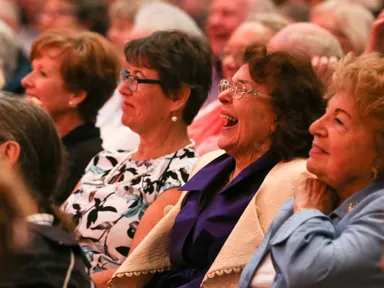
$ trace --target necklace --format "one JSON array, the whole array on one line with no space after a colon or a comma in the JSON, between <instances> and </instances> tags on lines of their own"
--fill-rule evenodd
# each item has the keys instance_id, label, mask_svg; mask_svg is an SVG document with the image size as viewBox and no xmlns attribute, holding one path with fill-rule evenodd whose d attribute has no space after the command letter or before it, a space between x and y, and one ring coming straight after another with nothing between
<instances>
[{"instance_id":1,"label":"necklace","mask_svg":"<svg viewBox=\"0 0 384 288\"><path fill-rule=\"evenodd\" d=\"M109 182L111 181L115 173L130 159L131 159L132 155L136 153L139 150L136 148L127 154L127 156L122 160L115 166L114 166L104 178L103 182L104 186L106 186L110 184ZM156 161L158 162L150 166L150 168L143 172L135 176L128 181L131 182L139 178L152 172L160 161ZM192 140L190 140L190 144L181 149L189 149L195 146L195 142ZM163 156L153 160L159 160L166 155ZM182 150L180 149L176 151L177 154L177 151Z\"/></svg>"}]
</instances>

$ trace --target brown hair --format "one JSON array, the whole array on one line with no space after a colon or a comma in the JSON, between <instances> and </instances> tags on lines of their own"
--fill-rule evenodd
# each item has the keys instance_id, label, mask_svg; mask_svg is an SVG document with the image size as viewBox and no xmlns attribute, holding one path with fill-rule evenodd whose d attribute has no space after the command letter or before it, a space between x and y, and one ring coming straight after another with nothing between
<instances>
[{"instance_id":1,"label":"brown hair","mask_svg":"<svg viewBox=\"0 0 384 288\"><path fill-rule=\"evenodd\" d=\"M61 183L65 178L65 174L67 163L67 158L63 146L52 119L47 113L40 108L22 99L17 98L13 96L0 96L0 143L8 141L14 141L18 143L20 147L20 154L18 162L18 166L21 177L24 183L37 203L40 212L53 214L55 218L55 224L64 226L62 227L68 231L73 228L70 222L50 200L51 196L61 187Z\"/></svg>"},{"instance_id":2,"label":"brown hair","mask_svg":"<svg viewBox=\"0 0 384 288\"><path fill-rule=\"evenodd\" d=\"M31 56L31 61L39 57L42 49L58 48L62 52L57 56L61 61L61 74L64 80L64 84L66 89L71 92L77 92L86 91L87 97L78 106L78 110L81 116L85 121L95 123L98 111L109 98L117 86L120 66L120 59L114 47L103 37L95 33L91 32L56 31L52 30L44 33L35 40L32 47Z\"/></svg>"},{"instance_id":3,"label":"brown hair","mask_svg":"<svg viewBox=\"0 0 384 288\"><path fill-rule=\"evenodd\" d=\"M268 93L271 97L271 101L277 115L276 126L274 133L272 135L272 141L271 150L277 153L283 161L288 161L296 157L308 157L308 153L310 149L313 137L309 132L309 126L324 113L325 104L322 98L324 89L323 85L313 69L309 59L298 56L291 55L286 52L275 52L268 55L265 46L255 45L251 45L246 50L244 58L245 62L249 64L249 69L252 79L257 83L266 85Z\"/></svg>"},{"instance_id":4,"label":"brown hair","mask_svg":"<svg viewBox=\"0 0 384 288\"><path fill-rule=\"evenodd\" d=\"M364 55L357 57L350 53L341 60L333 76L333 80L329 88L325 97L328 100L337 93L346 93L353 98L355 104L358 112L362 119L366 121L373 121L376 132L376 142L378 157L378 163L379 167L382 171L384 165L383 161L384 153L384 59L382 55L373 53Z\"/></svg>"},{"instance_id":5,"label":"brown hair","mask_svg":"<svg viewBox=\"0 0 384 288\"><path fill-rule=\"evenodd\" d=\"M169 99L178 92L185 85L191 88L191 92L183 111L183 121L188 125L190 124L207 98L211 85L212 79L212 52L208 43L202 37L187 35L186 33L178 31L158 31L147 37L131 41L125 45L124 51L127 62L133 65L145 67L156 70L159 74L162 89Z\"/></svg>"}]
</instances>

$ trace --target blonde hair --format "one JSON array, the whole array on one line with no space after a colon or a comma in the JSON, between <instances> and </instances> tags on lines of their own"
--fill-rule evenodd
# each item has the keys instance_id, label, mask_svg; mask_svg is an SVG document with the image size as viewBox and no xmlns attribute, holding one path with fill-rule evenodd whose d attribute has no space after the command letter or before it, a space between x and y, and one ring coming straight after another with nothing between
<instances>
[{"instance_id":1,"label":"blonde hair","mask_svg":"<svg viewBox=\"0 0 384 288\"><path fill-rule=\"evenodd\" d=\"M129 22L130 22L134 23L135 17L141 5L144 3L150 2L152 0L118 0L114 2L113 3L109 9L109 15L110 19L115 18L119 18Z\"/></svg>"}]
</instances>

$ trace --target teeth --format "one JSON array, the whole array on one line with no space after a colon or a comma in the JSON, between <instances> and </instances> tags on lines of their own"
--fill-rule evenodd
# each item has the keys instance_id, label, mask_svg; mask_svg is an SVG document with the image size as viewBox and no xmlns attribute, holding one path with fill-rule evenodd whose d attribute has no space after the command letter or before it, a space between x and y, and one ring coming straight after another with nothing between
<instances>
[{"instance_id":1,"label":"teeth","mask_svg":"<svg viewBox=\"0 0 384 288\"><path fill-rule=\"evenodd\" d=\"M226 120L234 122L237 121L237 120L227 115L222 114L221 113L220 118L226 119Z\"/></svg>"}]
</instances>

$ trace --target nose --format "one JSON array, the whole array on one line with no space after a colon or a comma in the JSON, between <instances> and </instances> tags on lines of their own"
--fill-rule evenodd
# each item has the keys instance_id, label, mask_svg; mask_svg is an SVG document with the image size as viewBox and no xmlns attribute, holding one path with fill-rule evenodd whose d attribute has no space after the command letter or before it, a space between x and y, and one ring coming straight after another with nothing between
<instances>
[{"instance_id":1,"label":"nose","mask_svg":"<svg viewBox=\"0 0 384 288\"><path fill-rule=\"evenodd\" d=\"M327 135L327 131L325 125L326 115L324 115L318 119L311 124L309 128L309 132L314 136L326 137Z\"/></svg>"},{"instance_id":2,"label":"nose","mask_svg":"<svg viewBox=\"0 0 384 288\"><path fill-rule=\"evenodd\" d=\"M218 100L223 104L228 104L232 103L233 97L232 99L231 93L229 89L226 90L222 92L218 95Z\"/></svg>"},{"instance_id":3,"label":"nose","mask_svg":"<svg viewBox=\"0 0 384 288\"><path fill-rule=\"evenodd\" d=\"M26 89L27 88L31 86L32 86L32 73L34 72L31 72L27 74L21 81L22 86Z\"/></svg>"},{"instance_id":4,"label":"nose","mask_svg":"<svg viewBox=\"0 0 384 288\"><path fill-rule=\"evenodd\" d=\"M129 89L128 84L126 80L125 80L121 82L119 87L118 90L121 96L122 94L123 98L125 96L131 95L132 91Z\"/></svg>"}]
</instances>

